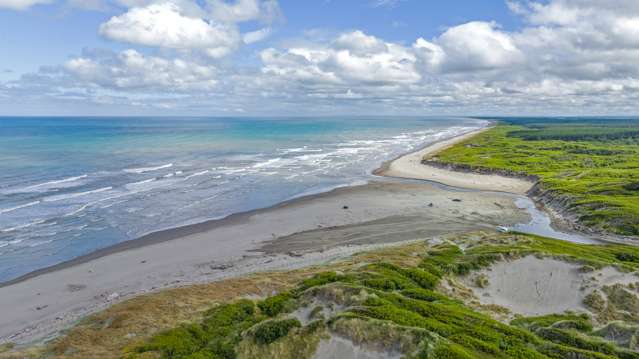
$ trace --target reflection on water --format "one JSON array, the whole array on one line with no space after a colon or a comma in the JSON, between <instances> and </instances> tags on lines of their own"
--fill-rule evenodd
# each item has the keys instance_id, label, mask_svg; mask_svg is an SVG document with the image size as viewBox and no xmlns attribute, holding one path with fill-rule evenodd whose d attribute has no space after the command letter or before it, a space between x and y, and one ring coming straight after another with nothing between
<instances>
[{"instance_id":1,"label":"reflection on water","mask_svg":"<svg viewBox=\"0 0 639 359\"><path fill-rule=\"evenodd\" d=\"M561 232L552 228L551 224L551 220L547 213L539 210L531 199L524 197L519 197L514 201L518 208L524 209L530 214L532 218L530 222L525 224L517 224L512 227L513 230L525 233L563 240L575 243L588 244L605 244L602 241L592 238L577 234Z\"/></svg>"}]
</instances>

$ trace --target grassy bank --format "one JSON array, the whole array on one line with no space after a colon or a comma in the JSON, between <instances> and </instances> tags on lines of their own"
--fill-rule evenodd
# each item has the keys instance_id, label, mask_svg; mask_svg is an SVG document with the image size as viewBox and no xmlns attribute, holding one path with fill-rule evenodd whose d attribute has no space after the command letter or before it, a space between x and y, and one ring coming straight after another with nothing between
<instances>
[{"instance_id":1,"label":"grassy bank","mask_svg":"<svg viewBox=\"0 0 639 359\"><path fill-rule=\"evenodd\" d=\"M509 120L488 131L439 153L436 158L427 159L440 164L450 164L477 171L499 171L516 175L531 175L540 179L536 193L550 203L574 215L579 223L594 229L608 231L623 235L639 236L639 123L627 120L578 122L574 121L542 122L531 120Z\"/></svg>"},{"instance_id":2,"label":"grassy bank","mask_svg":"<svg viewBox=\"0 0 639 359\"><path fill-rule=\"evenodd\" d=\"M224 282L225 291L212 289L216 284L179 289L141 297L116 305L104 312L90 317L63 337L40 349L38 356L78 357L171 358L311 358L316 352L346 357L348 348L413 358L639 358L636 348L636 319L610 315L627 309L609 307L620 293L602 292L602 311L617 323L616 330L633 339L621 344L604 339L609 332L605 317L592 318L584 314L565 313L533 318L518 317L511 323L495 320L504 308L468 304L465 290L454 291L456 279L499 261L531 255L551 257L593 268L615 265L624 271L636 271L639 267L639 248L617 245L593 247L524 235L473 233L447 238L438 244L419 243L360 254L347 261L323 267L285 273L266 273L249 278ZM172 302L183 302L172 311L163 306ZM626 295L637 296L630 288L620 288ZM246 296L276 290L265 297Z\"/></svg>"}]
</instances>

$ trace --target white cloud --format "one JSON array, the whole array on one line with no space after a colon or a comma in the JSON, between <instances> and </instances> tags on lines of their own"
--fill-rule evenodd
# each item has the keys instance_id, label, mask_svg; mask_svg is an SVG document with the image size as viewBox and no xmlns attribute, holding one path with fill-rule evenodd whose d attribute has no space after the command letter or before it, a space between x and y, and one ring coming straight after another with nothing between
<instances>
[{"instance_id":1,"label":"white cloud","mask_svg":"<svg viewBox=\"0 0 639 359\"><path fill-rule=\"evenodd\" d=\"M366 103L370 106L382 102L403 108L472 108L474 112L503 112L509 109L516 111L556 111L569 109L576 112L627 111L639 103L639 27L639 2L628 0L614 0L610 3L593 0L553 0L546 2L507 2L511 10L525 19L527 24L517 31L505 31L493 22L470 22L451 27L432 39L418 38L410 47L397 43L393 43L356 31L338 35L331 41L308 41L283 49L269 49L262 52L263 73L292 96L299 94L298 102L308 98L340 101L353 100L352 105Z\"/></svg>"},{"instance_id":2,"label":"white cloud","mask_svg":"<svg viewBox=\"0 0 639 359\"><path fill-rule=\"evenodd\" d=\"M272 28L266 27L268 28L263 28L259 30L248 32L242 35L243 41L246 44L250 44L261 41L268 37L272 32Z\"/></svg>"},{"instance_id":3,"label":"white cloud","mask_svg":"<svg viewBox=\"0 0 639 359\"><path fill-rule=\"evenodd\" d=\"M40 4L46 4L51 2L54 0L0 0L0 8L6 8L16 10L25 10L35 5Z\"/></svg>"},{"instance_id":4,"label":"white cloud","mask_svg":"<svg viewBox=\"0 0 639 359\"><path fill-rule=\"evenodd\" d=\"M154 46L178 49L198 49L203 50L213 57L221 57L232 51L237 47L240 40L240 36L236 28L221 24L209 23L200 18L185 16L177 5L172 3L161 3L139 8L133 8L123 15L113 17L107 22L100 26L100 33L104 36L114 40L149 46Z\"/></svg>"},{"instance_id":5,"label":"white cloud","mask_svg":"<svg viewBox=\"0 0 639 359\"><path fill-rule=\"evenodd\" d=\"M218 21L228 23L237 23L258 20L262 21L266 23L271 23L280 17L281 14L277 0L237 0L232 5L222 0L210 0L212 18Z\"/></svg>"},{"instance_id":6,"label":"white cloud","mask_svg":"<svg viewBox=\"0 0 639 359\"><path fill-rule=\"evenodd\" d=\"M134 50L127 50L118 54L106 53L90 54L67 61L63 66L69 73L82 80L102 87L126 90L147 89L159 89L171 92L180 91L209 90L215 87L217 83L217 72L214 67L199 64L179 59L167 59L156 57L147 57Z\"/></svg>"},{"instance_id":7,"label":"white cloud","mask_svg":"<svg viewBox=\"0 0 639 359\"><path fill-rule=\"evenodd\" d=\"M220 0L213 0L210 4L211 16L195 2L190 0L116 0L122 5L130 7L128 11L109 20L101 25L99 31L101 35L110 39L133 44L179 50L193 50L200 51L213 58L224 57L236 50L242 43L248 44L263 40L272 30L269 26L256 31L241 34L237 24L246 21L259 21L271 23L279 10L277 0L239 0L232 5Z\"/></svg>"},{"instance_id":8,"label":"white cloud","mask_svg":"<svg viewBox=\"0 0 639 359\"><path fill-rule=\"evenodd\" d=\"M416 59L415 55L402 46L382 41L372 36L367 35L360 31L341 34L336 40L327 46L320 46L313 48L296 47L283 52L272 48L265 50L260 54L264 65L262 72L304 81L334 83L375 83L380 84L403 83L414 83L420 81L420 75L415 67Z\"/></svg>"},{"instance_id":9,"label":"white cloud","mask_svg":"<svg viewBox=\"0 0 639 359\"><path fill-rule=\"evenodd\" d=\"M213 18L220 21L234 23L248 21L257 19L260 15L260 8L258 0L239 0L234 4L229 4L221 0L212 0Z\"/></svg>"},{"instance_id":10,"label":"white cloud","mask_svg":"<svg viewBox=\"0 0 639 359\"><path fill-rule=\"evenodd\" d=\"M398 5L402 0L372 0L370 4L373 7L394 7Z\"/></svg>"},{"instance_id":11,"label":"white cloud","mask_svg":"<svg viewBox=\"0 0 639 359\"><path fill-rule=\"evenodd\" d=\"M241 46L263 40L272 33L272 20L279 10L275 1L240 0L232 1L211 0L206 7L189 0L113 0L130 9L103 24L103 34L114 40L161 48L147 52L164 56L141 55L144 51L129 50L118 54L86 53L66 63L61 73L45 69L15 82L5 82L2 92L5 99L30 92L53 93L59 98L73 98L83 88L94 101L121 103L164 104L173 111L241 108L253 113L309 111L341 113L421 113L429 111L439 113L523 113L554 112L587 113L636 112L639 92L639 0L571 0L507 1L509 8L524 20L520 29L507 30L490 21L472 21L445 28L436 37L408 39L406 43L389 41L358 30L336 34L326 31L306 31L301 38L277 42L278 46L260 51L259 64L253 67L252 62L220 61L200 56L203 52L215 58L228 55ZM257 30L241 34L239 23L254 22L246 26ZM167 90L177 93L167 100Z\"/></svg>"},{"instance_id":12,"label":"white cloud","mask_svg":"<svg viewBox=\"0 0 639 359\"><path fill-rule=\"evenodd\" d=\"M442 64L447 70L458 71L463 71L500 68L509 66L523 61L523 55L517 47L510 35L498 30L495 23L479 22L470 22L461 25L449 28L436 40L446 55L446 61Z\"/></svg>"}]
</instances>

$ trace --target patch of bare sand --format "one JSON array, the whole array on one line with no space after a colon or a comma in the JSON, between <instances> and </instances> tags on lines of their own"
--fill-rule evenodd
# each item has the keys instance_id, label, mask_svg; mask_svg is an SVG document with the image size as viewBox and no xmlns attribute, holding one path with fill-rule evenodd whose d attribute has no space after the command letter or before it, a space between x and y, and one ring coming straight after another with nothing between
<instances>
[{"instance_id":1,"label":"patch of bare sand","mask_svg":"<svg viewBox=\"0 0 639 359\"><path fill-rule=\"evenodd\" d=\"M398 352L384 352L372 350L356 344L350 340L336 335L331 335L329 339L325 339L321 340L315 353L314 359L341 359L345 358L360 359L398 359L402 357L402 353Z\"/></svg>"},{"instance_id":2,"label":"patch of bare sand","mask_svg":"<svg viewBox=\"0 0 639 359\"><path fill-rule=\"evenodd\" d=\"M483 128L443 141L428 146L418 151L407 154L387 163L381 168L374 173L378 175L399 178L419 179L433 181L456 187L482 190L499 191L520 194L526 194L532 187L534 183L527 180L496 175L479 174L455 171L433 167L421 163L425 157L430 157L454 145L471 138L476 135L489 129L490 128Z\"/></svg>"},{"instance_id":3,"label":"patch of bare sand","mask_svg":"<svg viewBox=\"0 0 639 359\"><path fill-rule=\"evenodd\" d=\"M564 311L591 312L584 304L584 300L588 294L603 287L618 284L626 285L637 282L639 278L633 273L623 273L612 267L606 267L602 269L593 271L582 265L551 258L539 258L531 255L516 260L499 262L492 265L489 269L478 271L463 278L463 282L471 289L482 305L496 305L509 309L512 314L518 314L526 316L534 316L566 312Z\"/></svg>"}]
</instances>

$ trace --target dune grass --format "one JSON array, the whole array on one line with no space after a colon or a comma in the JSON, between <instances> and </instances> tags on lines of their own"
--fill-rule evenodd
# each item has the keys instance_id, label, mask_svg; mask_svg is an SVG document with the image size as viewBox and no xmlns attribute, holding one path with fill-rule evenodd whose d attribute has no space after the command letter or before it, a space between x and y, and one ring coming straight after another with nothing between
<instances>
[{"instance_id":1,"label":"dune grass","mask_svg":"<svg viewBox=\"0 0 639 359\"><path fill-rule=\"evenodd\" d=\"M278 357L310 358L313 352L311 347L336 332L360 345L379 348L401 348L406 357L433 358L639 358L639 353L632 352L592 334L592 325L588 316L565 314L533 318L519 318L510 325L473 310L454 298L447 297L437 291L439 283L443 278L465 274L489 266L496 261L533 254L561 258L597 266L616 264L616 259L621 253L639 255L639 248L616 245L605 246L603 251L593 251L592 247L519 234L463 236L410 255L420 257L419 263L360 262L357 266L342 267L340 271L325 271L301 281L291 289L257 302L244 300L216 307L199 323L184 325L159 334L144 345L128 349L125 358L144 358L151 354L163 358L242 358L247 353L261 353L262 357L271 357L267 353L277 353ZM305 327L289 312L311 304L341 309L324 318L317 318ZM411 333L404 342L375 335L377 326L386 326L385 332L407 331ZM620 264L628 270L639 269L639 261ZM464 244L464 251L457 244ZM218 323L215 327L206 323ZM184 345L191 349L184 351ZM235 349L229 350L231 343Z\"/></svg>"},{"instance_id":2,"label":"dune grass","mask_svg":"<svg viewBox=\"0 0 639 359\"><path fill-rule=\"evenodd\" d=\"M639 125L633 124L623 127L618 124L614 126L569 123L569 125L553 124L500 125L443 151L430 161L465 166L473 170L504 171L512 174L531 175L538 178L541 191L553 197L578 218L580 223L595 229L609 231L617 234L639 236Z\"/></svg>"},{"instance_id":3,"label":"dune grass","mask_svg":"<svg viewBox=\"0 0 639 359\"><path fill-rule=\"evenodd\" d=\"M639 358L638 354L604 339L601 333L594 332L591 318L582 314L559 313L542 317L518 318L511 323L500 322L488 311L479 312L441 291L442 281L486 267L497 261L530 255L549 256L594 267L613 265L627 271L639 270L639 248L621 245L588 246L514 233L501 234L474 232L445 238L436 246L421 242L362 253L342 262L284 273L266 273L204 285L173 289L134 298L89 317L62 337L44 346L36 353L33 348L0 354L0 358L36 357L81 358L89 357L142 359L149 358L311 358L322 341L336 335L369 350L400 352L408 358ZM296 313L305 308L310 315L305 321Z\"/></svg>"}]
</instances>

